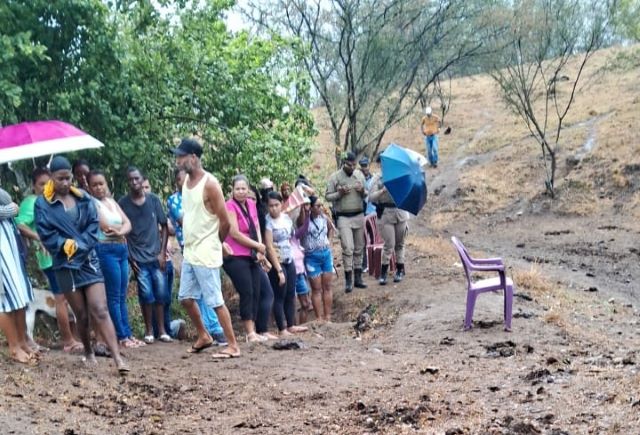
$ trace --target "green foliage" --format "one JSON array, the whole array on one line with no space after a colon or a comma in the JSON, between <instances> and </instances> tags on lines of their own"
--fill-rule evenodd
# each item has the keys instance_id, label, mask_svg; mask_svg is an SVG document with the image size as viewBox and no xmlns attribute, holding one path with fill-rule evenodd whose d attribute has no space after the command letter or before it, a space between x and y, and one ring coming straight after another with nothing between
<instances>
[{"instance_id":1,"label":"green foliage","mask_svg":"<svg viewBox=\"0 0 640 435\"><path fill-rule=\"evenodd\" d=\"M618 30L624 37L634 41L640 41L640 0L618 0L617 5L617 9L615 12L615 23Z\"/></svg>"},{"instance_id":2,"label":"green foliage","mask_svg":"<svg viewBox=\"0 0 640 435\"><path fill-rule=\"evenodd\" d=\"M119 2L113 7L99 0L23 0L0 4L0 20L6 24L0 31L0 121L4 125L27 120L60 119L76 125L106 143L103 149L79 153L96 167L104 168L111 177L116 196L126 191L124 172L129 165L136 165L147 174L156 192L171 192L173 158L168 152L181 137L195 135L206 147L204 162L207 169L219 175L224 184L237 172L245 172L252 180L268 174L275 179L290 179L304 166L314 133L312 119L307 109L293 103L288 91L309 80L289 66L286 60L298 56L295 45L282 38L251 39L247 34L232 35L227 30L221 16L234 2L224 0L203 2L161 2L164 7L162 14L149 2ZM27 173L33 166L32 161L17 164L15 170Z\"/></svg>"}]
</instances>

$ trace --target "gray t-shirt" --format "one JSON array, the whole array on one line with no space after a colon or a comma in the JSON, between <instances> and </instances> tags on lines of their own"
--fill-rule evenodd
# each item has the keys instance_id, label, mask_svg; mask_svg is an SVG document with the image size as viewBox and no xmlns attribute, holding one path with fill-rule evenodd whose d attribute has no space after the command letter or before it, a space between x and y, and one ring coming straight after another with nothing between
<instances>
[{"instance_id":1,"label":"gray t-shirt","mask_svg":"<svg viewBox=\"0 0 640 435\"><path fill-rule=\"evenodd\" d=\"M273 236L273 242L275 246L279 251L281 261L287 263L293 260L292 250L290 240L293 234L293 223L290 217L286 213L282 213L277 219L273 219L270 215L266 215L266 229L271 231Z\"/></svg>"},{"instance_id":2,"label":"gray t-shirt","mask_svg":"<svg viewBox=\"0 0 640 435\"><path fill-rule=\"evenodd\" d=\"M118 202L121 208L131 222L132 230L126 237L131 258L136 262L145 263L156 261L161 249L160 232L158 226L167 224L167 219L160 200L155 194L146 194L144 203L139 206L134 203L129 195L121 198Z\"/></svg>"}]
</instances>

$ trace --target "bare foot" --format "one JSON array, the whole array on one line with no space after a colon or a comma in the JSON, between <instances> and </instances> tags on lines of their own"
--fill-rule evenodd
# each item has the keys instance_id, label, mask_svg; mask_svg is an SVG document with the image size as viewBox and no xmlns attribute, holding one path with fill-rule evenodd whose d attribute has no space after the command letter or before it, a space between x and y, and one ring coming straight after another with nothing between
<instances>
[{"instance_id":1,"label":"bare foot","mask_svg":"<svg viewBox=\"0 0 640 435\"><path fill-rule=\"evenodd\" d=\"M20 345L20 350L25 353L30 357L28 358L39 358L38 352L33 349L25 342Z\"/></svg>"},{"instance_id":2,"label":"bare foot","mask_svg":"<svg viewBox=\"0 0 640 435\"><path fill-rule=\"evenodd\" d=\"M32 365L37 364L37 359L33 358L30 354L24 351L20 346L14 349L10 349L9 354L10 358L14 361L21 364Z\"/></svg>"},{"instance_id":3,"label":"bare foot","mask_svg":"<svg viewBox=\"0 0 640 435\"><path fill-rule=\"evenodd\" d=\"M264 337L268 340L278 340L279 338L278 336L273 334L269 332L266 332L260 335Z\"/></svg>"},{"instance_id":4,"label":"bare foot","mask_svg":"<svg viewBox=\"0 0 640 435\"><path fill-rule=\"evenodd\" d=\"M288 331L291 333L300 333L308 331L308 327L300 326L292 326L288 328Z\"/></svg>"},{"instance_id":5,"label":"bare foot","mask_svg":"<svg viewBox=\"0 0 640 435\"><path fill-rule=\"evenodd\" d=\"M290 337L294 335L286 329L279 332L279 334L280 338L285 337Z\"/></svg>"},{"instance_id":6,"label":"bare foot","mask_svg":"<svg viewBox=\"0 0 640 435\"><path fill-rule=\"evenodd\" d=\"M249 334L246 337L246 341L249 343L258 343L263 342L268 340L267 338L254 332Z\"/></svg>"}]
</instances>

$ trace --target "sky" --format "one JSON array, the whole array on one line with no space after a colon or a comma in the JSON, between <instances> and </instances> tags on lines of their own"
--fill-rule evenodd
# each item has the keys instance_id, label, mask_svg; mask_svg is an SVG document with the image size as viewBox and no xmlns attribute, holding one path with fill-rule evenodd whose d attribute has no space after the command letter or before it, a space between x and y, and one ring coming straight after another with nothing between
<instances>
[{"instance_id":1,"label":"sky","mask_svg":"<svg viewBox=\"0 0 640 435\"><path fill-rule=\"evenodd\" d=\"M246 29L248 27L242 17L242 14L239 12L241 7L246 6L247 2L246 0L238 0L236 6L231 10L226 13L227 16L225 21L228 29L234 32Z\"/></svg>"}]
</instances>

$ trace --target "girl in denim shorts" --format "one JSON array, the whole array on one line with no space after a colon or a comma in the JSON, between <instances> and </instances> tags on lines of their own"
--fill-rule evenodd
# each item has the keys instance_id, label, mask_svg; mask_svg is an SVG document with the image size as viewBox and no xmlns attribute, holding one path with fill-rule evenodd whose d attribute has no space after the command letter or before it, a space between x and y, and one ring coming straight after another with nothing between
<instances>
[{"instance_id":1,"label":"girl in denim shorts","mask_svg":"<svg viewBox=\"0 0 640 435\"><path fill-rule=\"evenodd\" d=\"M305 268L312 288L312 303L317 319L327 322L331 321L332 301L333 259L330 244L330 240L333 234L333 228L323 211L321 201L315 196L310 196L310 210L305 222L306 231L301 238L304 255Z\"/></svg>"}]
</instances>

